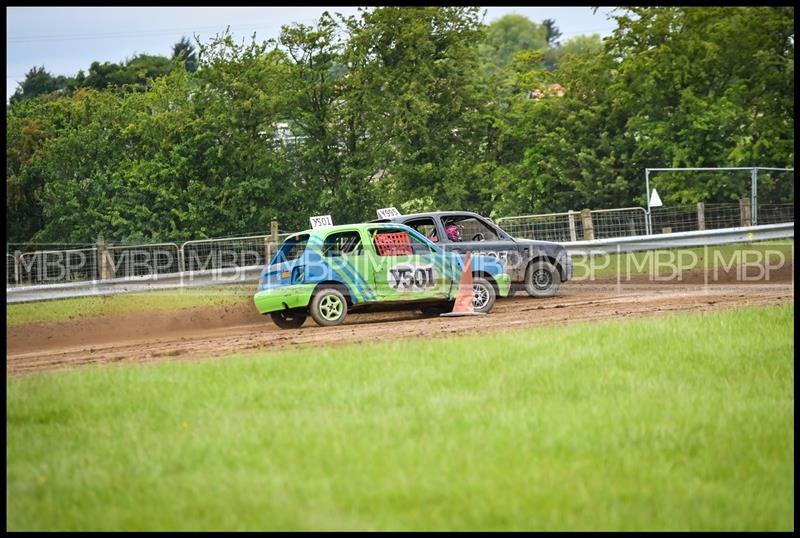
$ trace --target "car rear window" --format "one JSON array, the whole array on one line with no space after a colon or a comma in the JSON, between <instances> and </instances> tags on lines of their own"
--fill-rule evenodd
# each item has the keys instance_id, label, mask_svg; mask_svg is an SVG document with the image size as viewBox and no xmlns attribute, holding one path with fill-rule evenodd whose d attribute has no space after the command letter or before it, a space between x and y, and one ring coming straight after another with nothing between
<instances>
[{"instance_id":1,"label":"car rear window","mask_svg":"<svg viewBox=\"0 0 800 538\"><path fill-rule=\"evenodd\" d=\"M290 237L283 243L270 264L280 263L287 261L294 260L302 256L308 243L309 234L298 234L298 235Z\"/></svg>"}]
</instances>

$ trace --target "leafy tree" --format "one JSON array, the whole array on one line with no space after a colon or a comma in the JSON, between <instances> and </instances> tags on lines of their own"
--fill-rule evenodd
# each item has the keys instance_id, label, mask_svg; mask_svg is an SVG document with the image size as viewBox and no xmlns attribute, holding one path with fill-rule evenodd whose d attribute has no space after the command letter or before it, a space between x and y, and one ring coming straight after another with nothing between
<instances>
[{"instance_id":1,"label":"leafy tree","mask_svg":"<svg viewBox=\"0 0 800 538\"><path fill-rule=\"evenodd\" d=\"M519 51L528 50L542 50L548 48L548 35L545 27L534 22L522 15L509 14L489 24L486 30L486 38L479 46L482 66L490 73L509 65L514 54Z\"/></svg>"},{"instance_id":2,"label":"leafy tree","mask_svg":"<svg viewBox=\"0 0 800 538\"><path fill-rule=\"evenodd\" d=\"M172 50L172 60L182 62L187 72L194 73L198 68L198 62L196 50L188 38L182 36L181 40L174 45Z\"/></svg>"},{"instance_id":3,"label":"leafy tree","mask_svg":"<svg viewBox=\"0 0 800 538\"><path fill-rule=\"evenodd\" d=\"M559 44L558 39L562 34L561 32L555 24L555 20L551 19L546 19L542 21L542 26L545 31L545 37L546 43L548 47L557 47Z\"/></svg>"},{"instance_id":4,"label":"leafy tree","mask_svg":"<svg viewBox=\"0 0 800 538\"><path fill-rule=\"evenodd\" d=\"M615 109L626 116L626 132L637 142L630 159L641 166L729 166L769 163L774 166L791 165L793 158L794 81L793 76L793 7L684 8L630 8L615 17L619 26L607 42L609 59L617 66L611 89L615 96ZM728 185L719 173L715 177L684 174L664 196L666 202L719 201L735 199L747 192L747 185Z\"/></svg>"},{"instance_id":5,"label":"leafy tree","mask_svg":"<svg viewBox=\"0 0 800 538\"><path fill-rule=\"evenodd\" d=\"M480 194L475 168L479 158L483 124L483 111L486 101L477 52L483 33L476 8L403 8L391 7L365 12L360 20L350 19L349 26L351 34L346 55L348 64L354 66L348 79L349 92L356 96L365 127L362 147L373 162L372 173L386 172L392 179L380 185L383 192L406 198L428 200L439 206L460 205L474 207L487 202ZM367 216L373 212L365 207L358 216Z\"/></svg>"},{"instance_id":6,"label":"leafy tree","mask_svg":"<svg viewBox=\"0 0 800 538\"><path fill-rule=\"evenodd\" d=\"M141 54L134 57L124 63L119 64L108 62L101 63L93 62L89 69L89 73L84 82L85 86L97 89L126 86L135 86L143 90L150 80L170 73L176 65L166 57Z\"/></svg>"},{"instance_id":7,"label":"leafy tree","mask_svg":"<svg viewBox=\"0 0 800 538\"><path fill-rule=\"evenodd\" d=\"M552 72L567 55L578 55L600 51L603 47L602 40L599 34L593 34L589 35L579 35L572 38L554 48L549 48L545 55L544 66Z\"/></svg>"},{"instance_id":8,"label":"leafy tree","mask_svg":"<svg viewBox=\"0 0 800 538\"><path fill-rule=\"evenodd\" d=\"M23 82L19 83L19 87L15 92L10 99L11 104L27 99L31 99L41 95L64 90L75 81L63 76L54 77L42 67L34 67L29 70Z\"/></svg>"}]
</instances>

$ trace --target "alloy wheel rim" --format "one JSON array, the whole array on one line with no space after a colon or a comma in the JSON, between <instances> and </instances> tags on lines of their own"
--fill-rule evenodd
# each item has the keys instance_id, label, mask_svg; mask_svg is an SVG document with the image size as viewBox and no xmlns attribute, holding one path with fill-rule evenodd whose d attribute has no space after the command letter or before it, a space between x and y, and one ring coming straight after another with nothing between
<instances>
[{"instance_id":1,"label":"alloy wheel rim","mask_svg":"<svg viewBox=\"0 0 800 538\"><path fill-rule=\"evenodd\" d=\"M472 301L474 309L479 309L484 307L488 303L489 297L489 292L484 286L480 285L473 285L473 297Z\"/></svg>"},{"instance_id":2,"label":"alloy wheel rim","mask_svg":"<svg viewBox=\"0 0 800 538\"><path fill-rule=\"evenodd\" d=\"M328 295L321 300L319 308L320 312L325 319L331 321L338 319L342 315L343 309L343 304L339 297L332 295Z\"/></svg>"}]
</instances>

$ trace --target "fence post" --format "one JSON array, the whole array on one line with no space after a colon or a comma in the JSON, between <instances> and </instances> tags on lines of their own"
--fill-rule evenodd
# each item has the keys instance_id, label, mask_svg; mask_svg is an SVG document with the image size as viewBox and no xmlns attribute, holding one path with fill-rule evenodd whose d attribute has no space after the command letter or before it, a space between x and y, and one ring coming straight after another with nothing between
<instances>
[{"instance_id":1,"label":"fence post","mask_svg":"<svg viewBox=\"0 0 800 538\"><path fill-rule=\"evenodd\" d=\"M754 167L751 172L751 219L752 225L757 225L758 220L757 217L757 193L758 173L758 169Z\"/></svg>"},{"instance_id":2,"label":"fence post","mask_svg":"<svg viewBox=\"0 0 800 538\"><path fill-rule=\"evenodd\" d=\"M697 202L697 210L698 230L705 230L704 203L705 202Z\"/></svg>"},{"instance_id":3,"label":"fence post","mask_svg":"<svg viewBox=\"0 0 800 538\"><path fill-rule=\"evenodd\" d=\"M577 241L576 229L573 210L568 210L568 221L569 225L570 241L573 242Z\"/></svg>"},{"instance_id":4,"label":"fence post","mask_svg":"<svg viewBox=\"0 0 800 538\"><path fill-rule=\"evenodd\" d=\"M109 254L107 246L101 232L98 236L97 241L97 247L99 278L102 280L110 279L108 258Z\"/></svg>"},{"instance_id":5,"label":"fence post","mask_svg":"<svg viewBox=\"0 0 800 538\"><path fill-rule=\"evenodd\" d=\"M582 223L583 227L583 239L588 241L594 240L594 235L592 217L590 209L583 209L581 212Z\"/></svg>"},{"instance_id":6,"label":"fence post","mask_svg":"<svg viewBox=\"0 0 800 538\"><path fill-rule=\"evenodd\" d=\"M20 273L19 269L21 252L20 250L16 250L13 256L15 261L14 268L14 274L15 284L20 284Z\"/></svg>"},{"instance_id":7,"label":"fence post","mask_svg":"<svg viewBox=\"0 0 800 538\"><path fill-rule=\"evenodd\" d=\"M177 252L178 260L178 265L179 273L181 273L181 278L183 278L183 274L185 271L185 266L184 249L186 242L182 242L178 247L178 254Z\"/></svg>"},{"instance_id":8,"label":"fence post","mask_svg":"<svg viewBox=\"0 0 800 538\"><path fill-rule=\"evenodd\" d=\"M265 265L269 263L271 259L271 255L272 243L271 236L264 236L264 247Z\"/></svg>"},{"instance_id":9,"label":"fence post","mask_svg":"<svg viewBox=\"0 0 800 538\"><path fill-rule=\"evenodd\" d=\"M271 252L278 247L278 222L276 219L272 219L270 229L270 235L264 238L265 258L265 264L269 263L272 257Z\"/></svg>"},{"instance_id":10,"label":"fence post","mask_svg":"<svg viewBox=\"0 0 800 538\"><path fill-rule=\"evenodd\" d=\"M751 210L750 201L743 197L740 201L740 223L742 227L751 226Z\"/></svg>"}]
</instances>

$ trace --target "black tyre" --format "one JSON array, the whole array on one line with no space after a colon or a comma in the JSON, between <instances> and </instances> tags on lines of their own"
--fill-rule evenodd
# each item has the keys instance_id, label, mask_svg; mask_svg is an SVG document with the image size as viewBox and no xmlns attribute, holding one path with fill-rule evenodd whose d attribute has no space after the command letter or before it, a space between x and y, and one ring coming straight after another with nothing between
<instances>
[{"instance_id":1,"label":"black tyre","mask_svg":"<svg viewBox=\"0 0 800 538\"><path fill-rule=\"evenodd\" d=\"M479 277L473 277L473 307L475 312L488 313L492 308L496 299L496 293L493 284L486 279Z\"/></svg>"},{"instance_id":2,"label":"black tyre","mask_svg":"<svg viewBox=\"0 0 800 538\"><path fill-rule=\"evenodd\" d=\"M296 309L292 309L279 311L270 313L270 316L273 322L281 329L293 329L301 327L307 318L307 310L304 308L300 308Z\"/></svg>"},{"instance_id":3,"label":"black tyre","mask_svg":"<svg viewBox=\"0 0 800 538\"><path fill-rule=\"evenodd\" d=\"M317 324L321 326L332 326L337 325L343 322L347 313L347 300L341 291L334 287L325 287L318 290L315 294L311 302L309 309L312 317Z\"/></svg>"},{"instance_id":4,"label":"black tyre","mask_svg":"<svg viewBox=\"0 0 800 538\"><path fill-rule=\"evenodd\" d=\"M545 260L534 260L527 266L525 277L525 288L528 294L533 297L549 297L556 294L560 286L561 281L559 272L554 265Z\"/></svg>"}]
</instances>

